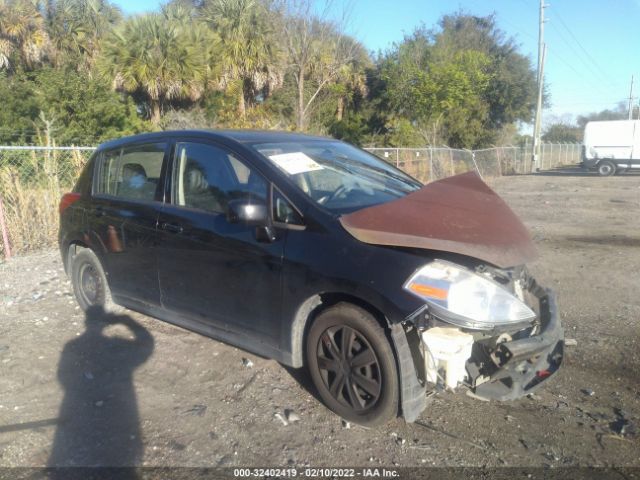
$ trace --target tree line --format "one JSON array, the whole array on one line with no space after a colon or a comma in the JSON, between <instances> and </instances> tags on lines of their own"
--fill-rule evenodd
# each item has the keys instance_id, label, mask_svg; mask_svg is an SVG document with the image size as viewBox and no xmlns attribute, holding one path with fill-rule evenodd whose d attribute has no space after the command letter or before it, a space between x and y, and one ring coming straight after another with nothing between
<instances>
[{"instance_id":1,"label":"tree line","mask_svg":"<svg viewBox=\"0 0 640 480\"><path fill-rule=\"evenodd\" d=\"M362 145L406 146L443 145L461 148L477 148L516 141L518 122L531 122L535 105L536 75L529 58L520 51L518 44L499 29L494 16L478 17L460 11L442 17L434 27L422 26L384 51L370 53L358 39L346 33L347 25L339 19L331 2L322 5L311 0L172 0L157 11L128 17L107 0L0 0L0 144L81 144L92 145L109 138L151 130L178 128L251 128L307 131L332 136Z\"/></svg>"},{"instance_id":2,"label":"tree line","mask_svg":"<svg viewBox=\"0 0 640 480\"><path fill-rule=\"evenodd\" d=\"M544 141L559 143L581 143L583 140L583 136L586 124L591 121L605 121L626 120L630 117L627 102L619 102L614 108L610 108L599 111L577 116L575 120L569 116L551 118L546 127L542 137ZM633 106L632 115L632 119L640 119L640 105Z\"/></svg>"}]
</instances>

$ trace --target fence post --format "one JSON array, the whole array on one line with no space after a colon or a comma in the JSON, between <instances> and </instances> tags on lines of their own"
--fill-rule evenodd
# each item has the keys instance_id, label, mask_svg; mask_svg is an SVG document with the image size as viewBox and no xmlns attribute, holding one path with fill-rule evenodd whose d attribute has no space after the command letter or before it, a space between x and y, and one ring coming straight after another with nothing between
<instances>
[{"instance_id":1,"label":"fence post","mask_svg":"<svg viewBox=\"0 0 640 480\"><path fill-rule=\"evenodd\" d=\"M399 168L400 161L399 160L399 150L400 149L396 148L396 168Z\"/></svg>"},{"instance_id":2,"label":"fence post","mask_svg":"<svg viewBox=\"0 0 640 480\"><path fill-rule=\"evenodd\" d=\"M453 151L451 148L447 147L449 151L450 162L451 176L455 175L455 172L453 160Z\"/></svg>"},{"instance_id":3,"label":"fence post","mask_svg":"<svg viewBox=\"0 0 640 480\"><path fill-rule=\"evenodd\" d=\"M430 167L429 170L429 180L432 181L433 181L433 151L432 146L429 146Z\"/></svg>"},{"instance_id":4,"label":"fence post","mask_svg":"<svg viewBox=\"0 0 640 480\"><path fill-rule=\"evenodd\" d=\"M7 226L5 220L2 198L0 198L0 228L2 236L3 243L5 256L5 259L8 260L11 258L11 251L9 242Z\"/></svg>"},{"instance_id":5,"label":"fence post","mask_svg":"<svg viewBox=\"0 0 640 480\"><path fill-rule=\"evenodd\" d=\"M558 162L556 166L557 167L562 165L563 146L563 145L564 144L560 144L560 152L558 158Z\"/></svg>"}]
</instances>

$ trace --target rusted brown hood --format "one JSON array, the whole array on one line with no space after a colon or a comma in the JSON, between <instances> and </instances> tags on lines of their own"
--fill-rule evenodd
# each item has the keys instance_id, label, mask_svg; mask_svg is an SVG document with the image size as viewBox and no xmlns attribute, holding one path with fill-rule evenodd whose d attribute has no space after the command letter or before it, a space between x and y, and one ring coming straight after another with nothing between
<instances>
[{"instance_id":1,"label":"rusted brown hood","mask_svg":"<svg viewBox=\"0 0 640 480\"><path fill-rule=\"evenodd\" d=\"M436 250L461 254L479 259L501 267L509 267L523 264L535 258L537 253L527 229L502 199L482 181L476 173L472 172L451 177L428 184L398 200L367 208L342 216L339 221L347 231L357 239L365 243Z\"/></svg>"}]
</instances>

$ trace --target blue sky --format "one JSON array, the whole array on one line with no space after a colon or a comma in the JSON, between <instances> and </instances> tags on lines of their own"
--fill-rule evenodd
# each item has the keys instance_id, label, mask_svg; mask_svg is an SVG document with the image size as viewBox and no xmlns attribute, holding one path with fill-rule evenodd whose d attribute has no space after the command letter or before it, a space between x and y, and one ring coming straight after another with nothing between
<instances>
[{"instance_id":1,"label":"blue sky","mask_svg":"<svg viewBox=\"0 0 640 480\"><path fill-rule=\"evenodd\" d=\"M636 97L640 96L640 0L549 0L550 5L546 9L545 40L547 44L547 59L545 67L545 77L551 96L551 107L545 111L545 123L555 117L573 117L582 113L615 107L617 102L628 99L631 75L635 75ZM373 51L384 50L420 25L433 26L442 15L460 10L478 15L496 14L498 26L519 43L523 53L530 56L534 65L537 61L538 0L358 0L339 0L334 4L341 5L343 1L349 5L348 31ZM115 0L127 14L157 9L161 2L154 0Z\"/></svg>"}]
</instances>

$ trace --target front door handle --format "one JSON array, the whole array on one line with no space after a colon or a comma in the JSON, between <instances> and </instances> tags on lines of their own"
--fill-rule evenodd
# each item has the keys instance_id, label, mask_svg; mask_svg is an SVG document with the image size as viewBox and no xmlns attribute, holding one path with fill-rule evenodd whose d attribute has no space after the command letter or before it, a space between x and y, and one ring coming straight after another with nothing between
<instances>
[{"instance_id":1,"label":"front door handle","mask_svg":"<svg viewBox=\"0 0 640 480\"><path fill-rule=\"evenodd\" d=\"M179 234L183 232L183 227L177 224L171 223L162 223L161 226L162 229L168 232Z\"/></svg>"}]
</instances>

